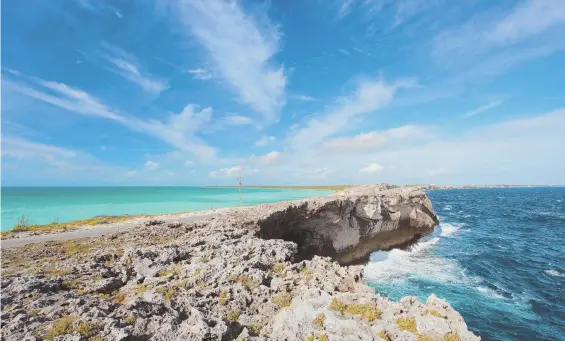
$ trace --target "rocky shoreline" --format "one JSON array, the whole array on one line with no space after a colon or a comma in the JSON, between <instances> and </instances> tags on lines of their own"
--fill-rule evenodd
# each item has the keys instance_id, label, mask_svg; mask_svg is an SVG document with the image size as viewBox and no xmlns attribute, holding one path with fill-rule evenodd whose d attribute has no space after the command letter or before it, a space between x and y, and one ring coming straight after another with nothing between
<instances>
[{"instance_id":1,"label":"rocky shoreline","mask_svg":"<svg viewBox=\"0 0 565 342\"><path fill-rule=\"evenodd\" d=\"M2 249L1 299L2 311L1 336L3 340L379 340L479 340L467 328L463 318L446 302L432 295L424 304L414 297L406 297L395 303L381 296L363 282L363 263L372 250L407 246L433 230L438 221L430 202L420 187L400 187L378 185L356 187L324 197L220 210L198 215L178 215L137 221L125 230L101 236L72 240L46 242Z\"/></svg>"}]
</instances>

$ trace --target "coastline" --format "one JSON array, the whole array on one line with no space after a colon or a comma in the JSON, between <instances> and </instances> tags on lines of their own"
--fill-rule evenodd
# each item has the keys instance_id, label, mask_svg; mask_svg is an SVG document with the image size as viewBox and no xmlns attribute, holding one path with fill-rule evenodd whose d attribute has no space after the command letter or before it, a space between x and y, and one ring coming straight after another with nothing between
<instances>
[{"instance_id":1,"label":"coastline","mask_svg":"<svg viewBox=\"0 0 565 342\"><path fill-rule=\"evenodd\" d=\"M86 339L227 340L370 340L379 338L385 340L479 340L468 328L462 316L445 301L432 295L424 303L413 297L405 297L396 303L379 295L363 282L363 266L342 266L353 260L360 260L378 246L384 248L397 246L432 231L438 220L424 192L417 188L380 185L360 187L322 197L217 210L199 218L196 213L182 214L166 219L144 218L130 229L98 236L72 240L47 242L3 249L2 271L3 297L2 317L6 324L2 330L2 339ZM382 216L374 211L376 207L395 214ZM375 229L367 230L363 222L371 222Z\"/></svg>"}]
</instances>

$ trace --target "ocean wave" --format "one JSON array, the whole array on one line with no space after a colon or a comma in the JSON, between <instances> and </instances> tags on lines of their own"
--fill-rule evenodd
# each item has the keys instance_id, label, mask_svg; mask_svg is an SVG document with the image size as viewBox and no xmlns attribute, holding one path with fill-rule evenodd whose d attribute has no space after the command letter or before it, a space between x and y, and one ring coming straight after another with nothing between
<instances>
[{"instance_id":1,"label":"ocean wave","mask_svg":"<svg viewBox=\"0 0 565 342\"><path fill-rule=\"evenodd\" d=\"M484 294L492 298L499 299L504 299L506 298L495 290L484 286L478 286L474 288L483 294Z\"/></svg>"},{"instance_id":2,"label":"ocean wave","mask_svg":"<svg viewBox=\"0 0 565 342\"><path fill-rule=\"evenodd\" d=\"M443 210L449 211L453 210L452 209L451 205L447 205L445 206L444 206Z\"/></svg>"},{"instance_id":3,"label":"ocean wave","mask_svg":"<svg viewBox=\"0 0 565 342\"><path fill-rule=\"evenodd\" d=\"M462 224L458 224L454 223L450 224L451 223L442 223L440 224L441 230L440 236L444 237L449 236L453 234L459 230L461 228Z\"/></svg>"},{"instance_id":4,"label":"ocean wave","mask_svg":"<svg viewBox=\"0 0 565 342\"><path fill-rule=\"evenodd\" d=\"M552 276L561 277L565 277L565 273L562 273L558 271L551 269L549 270L545 270L544 272Z\"/></svg>"}]
</instances>

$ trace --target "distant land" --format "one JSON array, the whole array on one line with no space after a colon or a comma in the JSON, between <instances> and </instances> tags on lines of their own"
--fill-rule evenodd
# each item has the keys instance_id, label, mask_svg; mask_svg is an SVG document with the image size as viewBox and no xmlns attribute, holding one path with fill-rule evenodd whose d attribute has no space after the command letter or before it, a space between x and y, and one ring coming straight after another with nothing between
<instances>
[{"instance_id":1,"label":"distant land","mask_svg":"<svg viewBox=\"0 0 565 342\"><path fill-rule=\"evenodd\" d=\"M424 184L410 184L402 186L411 187L418 187L427 190L457 189L469 189L492 188L521 188L544 187L564 187L565 185L510 185L506 184L490 185L446 185ZM359 185L324 185L316 186L304 185L300 186L294 185L242 185L241 188L257 188L286 189L309 190L327 190L340 191L352 187ZM239 186L235 185L233 186L203 186L207 188L238 188Z\"/></svg>"}]
</instances>

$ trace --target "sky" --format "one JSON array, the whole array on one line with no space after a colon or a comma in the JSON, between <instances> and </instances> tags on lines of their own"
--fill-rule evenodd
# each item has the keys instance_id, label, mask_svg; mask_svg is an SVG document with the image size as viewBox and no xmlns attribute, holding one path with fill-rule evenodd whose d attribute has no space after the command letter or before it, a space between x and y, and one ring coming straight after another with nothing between
<instances>
[{"instance_id":1,"label":"sky","mask_svg":"<svg viewBox=\"0 0 565 342\"><path fill-rule=\"evenodd\" d=\"M401 184L565 184L565 0L506 1L388 0L191 1L5 0L1 9L1 173L3 186L236 185L238 175L249 185L306 185L388 183Z\"/></svg>"}]
</instances>

